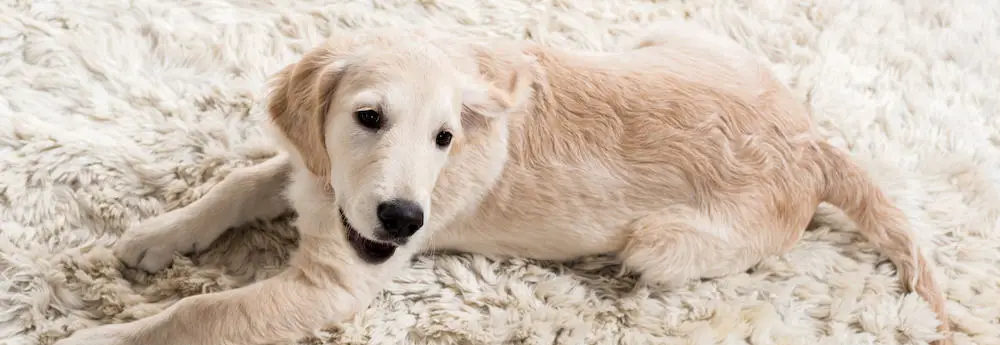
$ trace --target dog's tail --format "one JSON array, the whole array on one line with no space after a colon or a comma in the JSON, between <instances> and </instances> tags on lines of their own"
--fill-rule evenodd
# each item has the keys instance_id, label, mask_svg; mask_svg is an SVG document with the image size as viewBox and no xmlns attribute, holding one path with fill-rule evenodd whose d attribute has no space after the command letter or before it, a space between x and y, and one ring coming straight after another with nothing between
<instances>
[{"instance_id":1,"label":"dog's tail","mask_svg":"<svg viewBox=\"0 0 1000 345\"><path fill-rule=\"evenodd\" d=\"M938 345L951 344L950 325L945 308L945 300L934 280L930 266L915 242L907 220L901 210L894 206L865 172L842 151L825 142L818 142L816 159L823 176L820 193L821 199L843 210L857 225L861 234L876 245L895 265L900 278L909 292L915 292L929 303L940 322L938 329L946 338L931 343Z\"/></svg>"}]
</instances>

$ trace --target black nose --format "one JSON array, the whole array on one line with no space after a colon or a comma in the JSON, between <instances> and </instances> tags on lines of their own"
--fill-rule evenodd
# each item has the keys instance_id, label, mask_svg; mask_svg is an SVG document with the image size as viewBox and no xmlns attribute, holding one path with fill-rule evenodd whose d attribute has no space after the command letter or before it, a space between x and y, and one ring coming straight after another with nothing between
<instances>
[{"instance_id":1,"label":"black nose","mask_svg":"<svg viewBox=\"0 0 1000 345\"><path fill-rule=\"evenodd\" d=\"M385 231L389 234L395 237L410 237L422 227L424 218L422 208L417 204L412 201L397 199L386 202L380 203L377 208L377 215Z\"/></svg>"}]
</instances>

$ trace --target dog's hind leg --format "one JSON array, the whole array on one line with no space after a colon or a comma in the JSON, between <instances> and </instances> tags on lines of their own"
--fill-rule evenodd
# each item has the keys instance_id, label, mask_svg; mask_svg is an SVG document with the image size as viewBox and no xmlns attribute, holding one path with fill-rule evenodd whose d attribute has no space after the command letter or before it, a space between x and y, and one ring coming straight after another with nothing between
<instances>
[{"instance_id":1,"label":"dog's hind leg","mask_svg":"<svg viewBox=\"0 0 1000 345\"><path fill-rule=\"evenodd\" d=\"M229 228L257 219L267 219L276 217L289 210L290 206L283 193L288 182L291 165L287 154L282 153L260 164L234 170L203 197L188 205L145 220L125 232L114 247L114 254L127 265L151 272L159 271L172 262L174 252L189 253L202 250L208 246Z\"/></svg>"},{"instance_id":2,"label":"dog's hind leg","mask_svg":"<svg viewBox=\"0 0 1000 345\"><path fill-rule=\"evenodd\" d=\"M732 226L711 218L697 209L682 205L675 205L635 220L631 225L631 234L624 249L619 254L627 268L641 274L641 280L646 283L676 287L695 279L714 278L745 271L757 263L761 258L747 241Z\"/></svg>"}]
</instances>

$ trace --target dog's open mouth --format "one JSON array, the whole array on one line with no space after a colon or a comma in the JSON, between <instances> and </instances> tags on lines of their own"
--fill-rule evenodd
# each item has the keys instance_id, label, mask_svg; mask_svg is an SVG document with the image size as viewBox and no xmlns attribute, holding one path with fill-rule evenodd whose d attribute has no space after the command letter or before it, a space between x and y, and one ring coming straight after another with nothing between
<instances>
[{"instance_id":1,"label":"dog's open mouth","mask_svg":"<svg viewBox=\"0 0 1000 345\"><path fill-rule=\"evenodd\" d=\"M356 230L349 222L343 210L339 210L341 221L345 229L347 240L361 259L369 263L376 264L383 263L393 256L397 246L389 243L379 242L367 239Z\"/></svg>"}]
</instances>

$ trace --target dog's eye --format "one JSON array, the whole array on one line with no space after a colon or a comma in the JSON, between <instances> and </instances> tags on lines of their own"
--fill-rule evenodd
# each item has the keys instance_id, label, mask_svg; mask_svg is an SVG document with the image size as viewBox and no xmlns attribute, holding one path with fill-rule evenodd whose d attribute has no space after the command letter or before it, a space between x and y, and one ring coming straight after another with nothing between
<instances>
[{"instance_id":1,"label":"dog's eye","mask_svg":"<svg viewBox=\"0 0 1000 345\"><path fill-rule=\"evenodd\" d=\"M451 133L447 131L440 131L437 135L435 140L437 145L440 147L447 147L451 142L453 137Z\"/></svg>"},{"instance_id":2,"label":"dog's eye","mask_svg":"<svg viewBox=\"0 0 1000 345\"><path fill-rule=\"evenodd\" d=\"M370 129L376 130L382 127L382 119L380 115L377 111L370 109L364 109L356 112L355 115L359 123L363 126Z\"/></svg>"}]
</instances>

